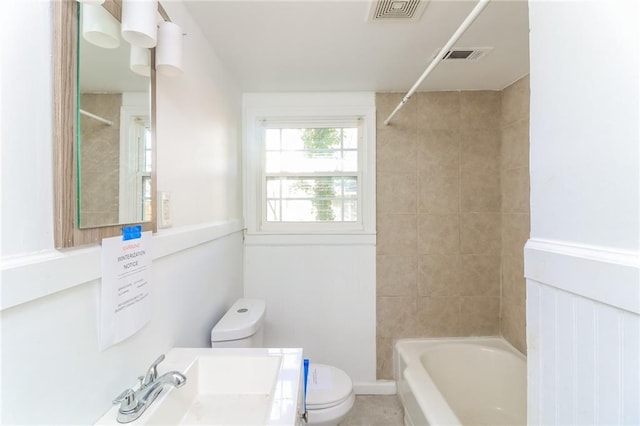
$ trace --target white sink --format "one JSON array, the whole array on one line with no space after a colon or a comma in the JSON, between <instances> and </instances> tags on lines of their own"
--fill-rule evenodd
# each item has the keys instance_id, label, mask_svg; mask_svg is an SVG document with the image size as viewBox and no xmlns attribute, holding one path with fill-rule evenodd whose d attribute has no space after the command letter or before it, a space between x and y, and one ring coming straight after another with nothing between
<instances>
[{"instance_id":1,"label":"white sink","mask_svg":"<svg viewBox=\"0 0 640 426\"><path fill-rule=\"evenodd\" d=\"M136 421L129 423L133 425L165 425L172 424L195 425L298 425L298 407L300 396L302 349L197 349L177 348L171 350L158 368L159 374L176 369L187 377L186 384L179 388L167 387ZM97 424L115 424L118 407L113 407Z\"/></svg>"}]
</instances>

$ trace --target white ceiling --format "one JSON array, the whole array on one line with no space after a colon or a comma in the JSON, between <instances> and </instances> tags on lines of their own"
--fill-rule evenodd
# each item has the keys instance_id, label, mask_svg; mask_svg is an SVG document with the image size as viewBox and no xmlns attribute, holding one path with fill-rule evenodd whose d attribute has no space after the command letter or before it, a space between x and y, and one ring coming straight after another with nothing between
<instances>
[{"instance_id":1,"label":"white ceiling","mask_svg":"<svg viewBox=\"0 0 640 426\"><path fill-rule=\"evenodd\" d=\"M198 23L218 56L237 79L244 92L289 91L406 91L412 86L427 66L434 51L443 46L474 6L475 2L452 0L430 0L420 21L414 22L392 22L372 23L367 21L371 1L325 0L321 1L301 0L198 1L186 0L187 8ZM454 47L494 47L493 51L479 61L442 62L418 90L499 90L528 73L528 5L526 0L493 0Z\"/></svg>"},{"instance_id":2,"label":"white ceiling","mask_svg":"<svg viewBox=\"0 0 640 426\"><path fill-rule=\"evenodd\" d=\"M141 76L134 73L129 69L129 44L122 39L119 47L114 49L101 48L90 43L80 36L79 47L80 51L79 60L80 79L79 83L80 93L111 93L134 92L145 92L149 90L150 84L150 78Z\"/></svg>"}]
</instances>

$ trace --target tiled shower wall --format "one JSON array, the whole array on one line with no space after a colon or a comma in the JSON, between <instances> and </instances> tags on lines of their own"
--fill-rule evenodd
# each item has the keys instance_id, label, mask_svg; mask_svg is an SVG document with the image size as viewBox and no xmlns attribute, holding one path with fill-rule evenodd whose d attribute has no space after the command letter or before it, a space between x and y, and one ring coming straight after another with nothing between
<instances>
[{"instance_id":1,"label":"tiled shower wall","mask_svg":"<svg viewBox=\"0 0 640 426\"><path fill-rule=\"evenodd\" d=\"M530 234L530 222L529 189L530 185L529 172L529 77L526 76L502 91L502 145L501 153L502 221L502 281L501 334L521 352L526 353L525 304L526 285L524 277L524 265L523 248Z\"/></svg>"},{"instance_id":2,"label":"tiled shower wall","mask_svg":"<svg viewBox=\"0 0 640 426\"><path fill-rule=\"evenodd\" d=\"M512 117L502 111L503 93L498 91L477 91L473 92L439 92L417 93L394 118L390 127L382 122L400 101L403 94L387 93L377 95L377 324L377 374L379 379L392 378L391 362L393 341L400 338L413 337L496 335L500 333L501 295L501 281L503 242L509 244L509 252L515 261L514 242L502 228L503 196L514 198L501 187L501 174L508 175L515 166L501 162L501 138L511 129L502 125L503 116ZM505 329L517 342L519 309L503 309L513 319ZM508 301L518 301L514 294Z\"/></svg>"}]
</instances>

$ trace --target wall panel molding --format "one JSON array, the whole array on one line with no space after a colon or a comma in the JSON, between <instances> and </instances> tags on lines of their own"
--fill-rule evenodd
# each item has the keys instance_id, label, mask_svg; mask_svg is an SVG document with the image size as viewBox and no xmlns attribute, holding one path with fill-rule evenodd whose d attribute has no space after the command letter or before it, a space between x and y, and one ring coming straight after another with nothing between
<instances>
[{"instance_id":1,"label":"wall panel molding","mask_svg":"<svg viewBox=\"0 0 640 426\"><path fill-rule=\"evenodd\" d=\"M640 314L640 252L616 250L610 248L575 244L565 242L539 239L530 239L525 246L525 277L543 284L576 294L614 307L638 314Z\"/></svg>"},{"instance_id":2,"label":"wall panel molding","mask_svg":"<svg viewBox=\"0 0 640 426\"><path fill-rule=\"evenodd\" d=\"M528 393L528 425L640 425L640 339L640 316L636 314L528 279L527 284Z\"/></svg>"},{"instance_id":3,"label":"wall panel molding","mask_svg":"<svg viewBox=\"0 0 640 426\"><path fill-rule=\"evenodd\" d=\"M101 278L101 246L97 245L86 248L67 250L49 250L0 260L0 270L2 279L0 289L0 310L2 310L95 280ZM243 222L240 218L231 220L166 230L154 235L152 241L152 257L154 261L181 251L225 237L243 230Z\"/></svg>"}]
</instances>

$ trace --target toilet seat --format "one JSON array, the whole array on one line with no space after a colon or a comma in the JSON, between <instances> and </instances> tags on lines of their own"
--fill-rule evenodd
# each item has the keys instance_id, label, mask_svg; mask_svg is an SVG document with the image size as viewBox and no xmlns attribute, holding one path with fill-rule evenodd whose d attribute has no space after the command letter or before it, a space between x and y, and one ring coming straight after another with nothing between
<instances>
[{"instance_id":1,"label":"toilet seat","mask_svg":"<svg viewBox=\"0 0 640 426\"><path fill-rule=\"evenodd\" d=\"M306 405L308 410L317 410L330 408L338 405L350 398L353 394L352 382L350 378L344 371L332 366L313 363L309 365L309 371L307 383Z\"/></svg>"}]
</instances>

